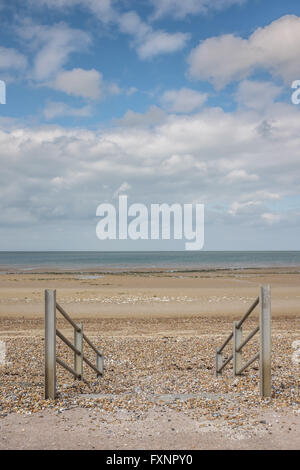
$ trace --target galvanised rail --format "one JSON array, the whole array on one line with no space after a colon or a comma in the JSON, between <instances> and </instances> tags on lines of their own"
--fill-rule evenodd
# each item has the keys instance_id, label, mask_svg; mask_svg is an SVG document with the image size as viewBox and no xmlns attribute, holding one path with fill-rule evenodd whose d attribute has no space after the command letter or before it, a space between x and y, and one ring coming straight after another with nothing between
<instances>
[{"instance_id":1,"label":"galvanised rail","mask_svg":"<svg viewBox=\"0 0 300 470\"><path fill-rule=\"evenodd\" d=\"M262 397L271 397L271 318L270 295L270 287L266 285L261 287L261 292L240 321L235 321L233 325L233 330L222 345L222 346L216 349L216 377L220 376L225 367L233 360L233 376L241 375L253 362L259 359L260 379L260 393ZM259 324L243 341L242 325L259 303L261 307L260 312ZM248 343L259 331L260 333L260 350L250 359L244 364L242 361L242 350ZM229 355L226 360L223 360L223 350L232 339L233 341L233 347L232 354Z\"/></svg>"},{"instance_id":2,"label":"galvanised rail","mask_svg":"<svg viewBox=\"0 0 300 470\"><path fill-rule=\"evenodd\" d=\"M86 382L83 373L83 361L95 371L98 377L103 376L104 364L103 352L98 350L84 333L82 324L77 325L56 301L56 290L45 290L45 398L55 399L56 395L56 363L63 367L77 379ZM74 369L56 356L56 335L74 352ZM74 330L74 344L65 337L56 327L56 310L58 310L66 320L70 323ZM83 348L84 340L96 355L96 365L92 364L83 353Z\"/></svg>"}]
</instances>

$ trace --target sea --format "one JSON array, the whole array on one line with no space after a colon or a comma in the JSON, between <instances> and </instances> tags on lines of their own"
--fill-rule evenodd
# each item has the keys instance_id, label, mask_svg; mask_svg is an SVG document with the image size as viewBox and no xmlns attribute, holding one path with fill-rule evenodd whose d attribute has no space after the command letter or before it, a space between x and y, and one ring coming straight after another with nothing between
<instances>
[{"instance_id":1,"label":"sea","mask_svg":"<svg viewBox=\"0 0 300 470\"><path fill-rule=\"evenodd\" d=\"M0 272L4 273L17 270L25 272L29 271L53 271L57 270L94 271L125 271L166 269L170 271L177 270L196 270L194 271L225 269L255 268L288 267L300 269L300 251L179 251L169 252L165 251L129 252L71 251L1 251L0 256Z\"/></svg>"}]
</instances>

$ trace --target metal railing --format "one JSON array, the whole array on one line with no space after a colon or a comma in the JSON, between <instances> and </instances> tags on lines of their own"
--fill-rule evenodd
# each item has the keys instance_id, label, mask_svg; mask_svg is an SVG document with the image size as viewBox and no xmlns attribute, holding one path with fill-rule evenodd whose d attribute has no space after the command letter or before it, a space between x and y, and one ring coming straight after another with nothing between
<instances>
[{"instance_id":1,"label":"metal railing","mask_svg":"<svg viewBox=\"0 0 300 470\"><path fill-rule=\"evenodd\" d=\"M83 373L83 364L84 362L95 371L98 377L103 376L104 364L103 352L98 350L84 333L82 324L77 325L56 301L56 290L45 290L45 398L55 399L56 395L56 363L60 365L69 372L77 379L86 382ZM56 356L56 335L74 352L74 369ZM65 337L56 327L56 311L57 309L74 329L74 344ZM83 352L83 348L84 340L88 345L96 354L96 365L92 364Z\"/></svg>"},{"instance_id":2,"label":"metal railing","mask_svg":"<svg viewBox=\"0 0 300 470\"><path fill-rule=\"evenodd\" d=\"M262 397L271 397L271 318L270 295L270 287L266 285L261 287L261 292L254 302L240 321L235 321L233 325L233 330L222 345L222 346L216 349L216 377L221 376L224 368L233 360L233 376L241 375L252 363L259 359L260 379L260 393ZM259 331L260 333L260 350L253 357L243 364L242 357L242 350L248 343ZM260 310L259 324L243 341L243 335L242 326L259 303L261 307ZM223 350L232 339L233 345L232 354L229 355L226 360L223 360Z\"/></svg>"}]
</instances>

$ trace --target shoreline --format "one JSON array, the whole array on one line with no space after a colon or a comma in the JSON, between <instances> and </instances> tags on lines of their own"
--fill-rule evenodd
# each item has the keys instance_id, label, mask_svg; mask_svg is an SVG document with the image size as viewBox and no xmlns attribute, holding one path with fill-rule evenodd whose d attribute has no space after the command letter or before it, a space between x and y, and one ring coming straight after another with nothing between
<instances>
[{"instance_id":1,"label":"shoreline","mask_svg":"<svg viewBox=\"0 0 300 470\"><path fill-rule=\"evenodd\" d=\"M43 252L39 251L33 252L0 252L0 272L9 274L18 273L24 274L29 273L46 273L50 274L63 273L96 273L100 274L107 273L140 273L179 272L198 273L230 271L235 272L242 270L287 270L291 271L300 270L300 251L204 251L122 251L118 252L98 251L55 251Z\"/></svg>"},{"instance_id":2,"label":"shoreline","mask_svg":"<svg viewBox=\"0 0 300 470\"><path fill-rule=\"evenodd\" d=\"M276 265L269 266L260 266L218 267L200 267L202 268L193 267L189 268L185 266L180 266L176 267L171 266L157 267L119 267L104 266L94 267L87 266L83 267L74 266L70 267L56 267L53 271L53 267L48 265L48 266L37 268L33 266L22 266L18 267L0 266L0 275L10 275L19 274L23 275L46 274L50 275L61 274L72 274L76 275L85 274L146 274L185 273L203 273L232 272L253 271L268 272L272 269L272 272L285 274L300 273L300 265L284 265L280 266Z\"/></svg>"}]
</instances>

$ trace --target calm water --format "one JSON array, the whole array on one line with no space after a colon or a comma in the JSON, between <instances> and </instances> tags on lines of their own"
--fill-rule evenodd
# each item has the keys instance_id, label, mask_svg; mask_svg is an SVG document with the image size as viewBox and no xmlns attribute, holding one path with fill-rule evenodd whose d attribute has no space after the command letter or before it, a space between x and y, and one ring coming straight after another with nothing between
<instances>
[{"instance_id":1,"label":"calm water","mask_svg":"<svg viewBox=\"0 0 300 470\"><path fill-rule=\"evenodd\" d=\"M57 252L0 252L0 267L2 271L11 268L18 268L22 270L40 269L47 268L52 269L57 268L61 269L65 268L70 269L110 269L167 268L173 269L180 268L192 269L225 268L256 267L300 267L300 251L259 251L243 252L235 251L231 252L227 251L211 252L206 251L194 252L185 251L165 252L81 252L62 251Z\"/></svg>"}]
</instances>

